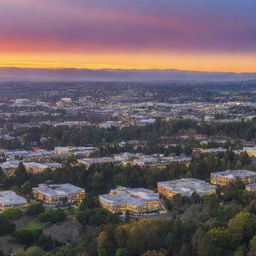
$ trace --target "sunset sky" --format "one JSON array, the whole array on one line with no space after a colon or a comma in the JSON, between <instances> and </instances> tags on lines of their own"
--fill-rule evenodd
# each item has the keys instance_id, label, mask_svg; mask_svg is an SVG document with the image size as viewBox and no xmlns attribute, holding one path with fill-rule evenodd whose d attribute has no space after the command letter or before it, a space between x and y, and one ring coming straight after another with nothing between
<instances>
[{"instance_id":1,"label":"sunset sky","mask_svg":"<svg viewBox=\"0 0 256 256\"><path fill-rule=\"evenodd\" d=\"M100 69L104 68L137 69L174 69L208 71L256 72L256 0L100 0L0 0L0 67L64 68L71 67Z\"/></svg>"}]
</instances>

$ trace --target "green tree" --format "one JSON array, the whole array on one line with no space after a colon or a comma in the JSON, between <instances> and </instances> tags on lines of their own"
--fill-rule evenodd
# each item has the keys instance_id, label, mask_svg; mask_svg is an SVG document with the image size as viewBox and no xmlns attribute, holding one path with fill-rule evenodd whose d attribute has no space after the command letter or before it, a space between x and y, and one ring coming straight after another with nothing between
<instances>
[{"instance_id":1,"label":"green tree","mask_svg":"<svg viewBox=\"0 0 256 256\"><path fill-rule=\"evenodd\" d=\"M250 249L248 255L249 256L255 256L256 254L256 236L254 235L252 239L251 238L249 245L250 243Z\"/></svg>"},{"instance_id":2,"label":"green tree","mask_svg":"<svg viewBox=\"0 0 256 256\"><path fill-rule=\"evenodd\" d=\"M55 209L49 208L51 209L48 209L44 212L39 215L39 220L42 222L54 223L63 222L66 218L66 214L64 210L62 209Z\"/></svg>"},{"instance_id":3,"label":"green tree","mask_svg":"<svg viewBox=\"0 0 256 256\"><path fill-rule=\"evenodd\" d=\"M34 203L33 203L28 206L26 210L26 214L33 216L34 215L38 215L44 212L45 210L45 208L42 203L38 202Z\"/></svg>"},{"instance_id":4,"label":"green tree","mask_svg":"<svg viewBox=\"0 0 256 256\"><path fill-rule=\"evenodd\" d=\"M35 244L38 240L42 233L42 230L40 229L18 229L20 230L16 230L13 234L13 238L14 237L16 241L20 243L28 246L29 245Z\"/></svg>"},{"instance_id":5,"label":"green tree","mask_svg":"<svg viewBox=\"0 0 256 256\"><path fill-rule=\"evenodd\" d=\"M115 256L131 256L130 252L125 248L121 248L117 249Z\"/></svg>"},{"instance_id":6,"label":"green tree","mask_svg":"<svg viewBox=\"0 0 256 256\"><path fill-rule=\"evenodd\" d=\"M256 215L245 212L240 212L233 218L228 222L227 232L228 232L234 245L249 241L252 238L256 231Z\"/></svg>"},{"instance_id":7,"label":"green tree","mask_svg":"<svg viewBox=\"0 0 256 256\"><path fill-rule=\"evenodd\" d=\"M11 234L15 231L16 227L14 223L10 222L10 220L4 216L2 215L0 215L0 235L4 235Z\"/></svg>"},{"instance_id":8,"label":"green tree","mask_svg":"<svg viewBox=\"0 0 256 256\"><path fill-rule=\"evenodd\" d=\"M10 207L12 208L8 208L4 209L3 214L2 212L2 216L6 217L8 219L12 220L16 220L20 218L21 218L22 214L23 216L23 212L20 208L14 207Z\"/></svg>"},{"instance_id":9,"label":"green tree","mask_svg":"<svg viewBox=\"0 0 256 256\"><path fill-rule=\"evenodd\" d=\"M14 184L19 186L23 184L27 181L28 181L29 177L25 167L22 162L20 162L18 167L15 172L14 175L15 180L13 181L16 183Z\"/></svg>"}]
</instances>

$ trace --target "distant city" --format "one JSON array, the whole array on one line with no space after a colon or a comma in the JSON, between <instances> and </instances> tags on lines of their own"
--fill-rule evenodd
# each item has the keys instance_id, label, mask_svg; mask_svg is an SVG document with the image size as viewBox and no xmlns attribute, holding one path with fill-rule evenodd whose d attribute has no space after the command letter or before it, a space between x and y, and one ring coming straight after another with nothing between
<instances>
[{"instance_id":1,"label":"distant city","mask_svg":"<svg viewBox=\"0 0 256 256\"><path fill-rule=\"evenodd\" d=\"M142 226L145 219L152 225L158 220L157 228L172 221L183 221L183 226L199 218L191 229L196 230L202 218L213 220L219 214L209 210L211 203L220 211L235 211L228 217L220 217L235 221L240 215L252 213L256 198L256 84L253 80L242 82L188 83L104 82L2 82L0 98L0 187L0 207L2 212L0 223L8 222L10 227L3 230L2 235L13 237L14 243L5 240L8 245L4 250L17 251L17 246L33 244L24 235L33 237L35 244L45 251L51 251L70 241L78 246L79 242L78 235L83 233L89 228L110 225L136 225L130 220L137 220ZM242 212L237 216L238 211L235 207L248 207L247 213ZM133 250L127 245L123 251L129 253ZM86 248L94 255L95 247ZM44 242L40 242L44 238L51 248ZM94 236L102 236L100 231ZM136 252L128 255L140 255ZM194 252L200 248L193 247ZM36 236L33 232L39 232Z\"/></svg>"}]
</instances>

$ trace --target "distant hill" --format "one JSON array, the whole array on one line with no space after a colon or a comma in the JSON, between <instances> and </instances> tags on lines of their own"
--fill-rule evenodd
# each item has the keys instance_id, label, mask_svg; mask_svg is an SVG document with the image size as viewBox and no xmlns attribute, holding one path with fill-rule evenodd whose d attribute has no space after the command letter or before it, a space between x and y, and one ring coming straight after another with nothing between
<instances>
[{"instance_id":1,"label":"distant hill","mask_svg":"<svg viewBox=\"0 0 256 256\"><path fill-rule=\"evenodd\" d=\"M256 79L256 73L236 73L214 72L185 71L179 70L133 70L111 69L96 70L86 69L47 69L13 68L0 68L0 81L26 81L24 80L33 81L33 80L40 81L79 81L83 80L90 81L202 81L243 81Z\"/></svg>"}]
</instances>

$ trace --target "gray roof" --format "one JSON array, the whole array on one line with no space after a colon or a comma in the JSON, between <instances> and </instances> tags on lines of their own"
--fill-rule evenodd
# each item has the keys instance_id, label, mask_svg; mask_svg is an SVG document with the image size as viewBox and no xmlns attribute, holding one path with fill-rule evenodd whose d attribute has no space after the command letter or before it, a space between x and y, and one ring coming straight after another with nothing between
<instances>
[{"instance_id":1,"label":"gray roof","mask_svg":"<svg viewBox=\"0 0 256 256\"><path fill-rule=\"evenodd\" d=\"M148 201L159 200L159 195L153 191L148 189L142 188L132 188L118 187L117 189L111 190L109 194L104 194L99 196L99 200L102 201L115 205L122 205L126 204L139 206L144 204L144 202Z\"/></svg>"},{"instance_id":2,"label":"gray roof","mask_svg":"<svg viewBox=\"0 0 256 256\"><path fill-rule=\"evenodd\" d=\"M0 194L0 204L4 206L10 206L19 205L23 205L27 203L27 200L22 197L17 195L15 192L11 191L1 191Z\"/></svg>"},{"instance_id":3,"label":"gray roof","mask_svg":"<svg viewBox=\"0 0 256 256\"><path fill-rule=\"evenodd\" d=\"M32 189L35 190L43 194L53 197L58 197L69 196L73 194L79 193L83 189L74 185L68 183L66 184L40 184L39 187L36 187Z\"/></svg>"},{"instance_id":4,"label":"gray roof","mask_svg":"<svg viewBox=\"0 0 256 256\"><path fill-rule=\"evenodd\" d=\"M182 179L167 181L158 182L158 184L175 193L185 195L183 196L188 196L190 197L194 191L200 195L207 193L216 189L216 186L210 184L202 180L197 179L193 178L184 178Z\"/></svg>"},{"instance_id":5,"label":"gray roof","mask_svg":"<svg viewBox=\"0 0 256 256\"><path fill-rule=\"evenodd\" d=\"M112 157L100 157L98 158L89 158L79 159L78 162L81 163L87 163L91 164L104 163L114 162L118 162L119 161Z\"/></svg>"},{"instance_id":6,"label":"gray roof","mask_svg":"<svg viewBox=\"0 0 256 256\"><path fill-rule=\"evenodd\" d=\"M211 174L216 174L224 177L232 179L239 178L247 177L256 176L256 172L248 170L227 170L225 171L215 172Z\"/></svg>"}]
</instances>

